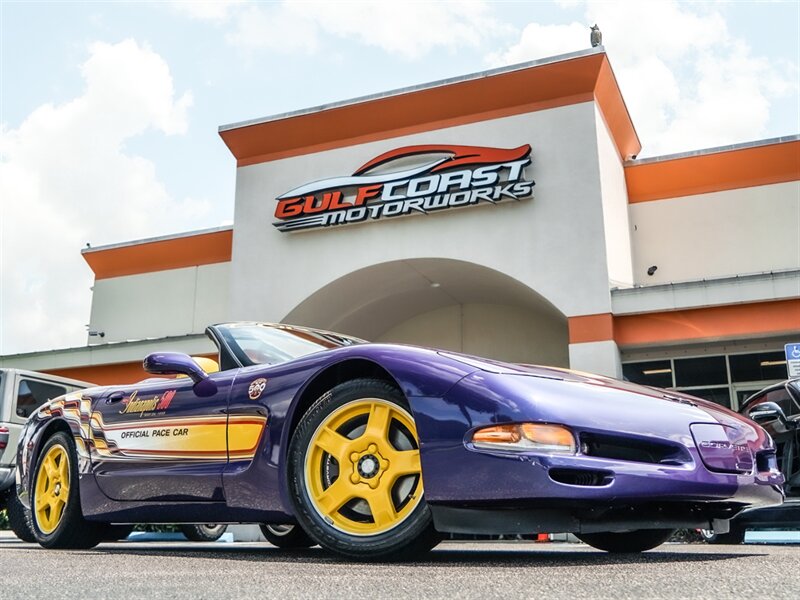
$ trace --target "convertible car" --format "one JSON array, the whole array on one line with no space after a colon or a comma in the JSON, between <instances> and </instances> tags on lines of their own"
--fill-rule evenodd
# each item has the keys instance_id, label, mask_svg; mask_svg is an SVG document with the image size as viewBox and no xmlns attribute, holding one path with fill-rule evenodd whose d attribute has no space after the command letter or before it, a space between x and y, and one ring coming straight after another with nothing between
<instances>
[{"instance_id":1,"label":"convertible car","mask_svg":"<svg viewBox=\"0 0 800 600\"><path fill-rule=\"evenodd\" d=\"M415 558L435 546L443 532L485 534L572 532L593 547L613 552L639 552L662 544L676 528L704 528L723 533L729 520L748 507L781 504L783 482L770 436L756 423L718 406L690 396L566 370L506 364L450 352L407 346L370 343L325 331L264 323L229 323L207 328L219 351L215 360L165 352L147 355L143 368L158 377L133 384L85 389L50 401L29 419L18 448L19 498L32 509L36 538L47 548L89 548L106 537L108 528L125 523L260 523L272 542L285 548L318 545L345 556L365 560Z\"/></svg>"}]
</instances>

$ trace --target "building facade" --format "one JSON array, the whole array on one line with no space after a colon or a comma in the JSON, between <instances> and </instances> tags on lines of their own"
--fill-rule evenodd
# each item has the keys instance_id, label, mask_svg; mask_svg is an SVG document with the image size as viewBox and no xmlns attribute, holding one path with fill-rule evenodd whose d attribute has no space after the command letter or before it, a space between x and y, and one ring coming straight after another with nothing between
<instances>
[{"instance_id":1,"label":"building facade","mask_svg":"<svg viewBox=\"0 0 800 600\"><path fill-rule=\"evenodd\" d=\"M745 395L786 376L782 346L800 339L800 136L795 136L637 161L641 146L605 52L592 50L221 128L219 134L237 160L234 226L83 250L83 256L96 274L90 328L105 335L80 348L4 357L1 365L40 369L103 383L141 378L140 361L148 351L172 349L200 355L214 352L202 333L208 323L229 320L278 321L329 329L372 340L433 346L515 362L557 365L681 389L735 408Z\"/></svg>"}]
</instances>

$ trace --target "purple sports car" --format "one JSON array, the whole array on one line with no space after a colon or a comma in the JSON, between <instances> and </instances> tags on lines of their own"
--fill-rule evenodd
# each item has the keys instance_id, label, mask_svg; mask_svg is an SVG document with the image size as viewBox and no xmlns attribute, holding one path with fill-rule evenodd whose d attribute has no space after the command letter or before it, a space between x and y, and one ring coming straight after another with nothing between
<instances>
[{"instance_id":1,"label":"purple sports car","mask_svg":"<svg viewBox=\"0 0 800 600\"><path fill-rule=\"evenodd\" d=\"M434 547L443 532L490 534L572 532L593 547L613 552L639 552L660 545L677 528L725 529L729 520L748 507L781 504L783 478L777 467L773 442L761 427L740 415L694 397L566 370L505 364L450 352L399 345L375 344L324 331L263 323L231 323L209 327L207 333L218 347L217 361L168 352L148 355L143 364L148 372L164 376L133 384L87 389L52 400L28 420L18 451L21 501L31 507L36 537L45 548L88 548L107 538L112 527L126 523L260 523L269 540L280 547L322 546L341 555L366 560L413 558Z\"/></svg>"}]
</instances>

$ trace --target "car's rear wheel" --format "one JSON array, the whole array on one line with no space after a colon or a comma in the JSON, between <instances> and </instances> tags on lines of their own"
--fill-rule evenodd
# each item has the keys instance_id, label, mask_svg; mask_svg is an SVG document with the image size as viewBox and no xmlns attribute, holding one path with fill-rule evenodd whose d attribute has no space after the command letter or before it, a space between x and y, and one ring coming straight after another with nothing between
<instances>
[{"instance_id":1,"label":"car's rear wheel","mask_svg":"<svg viewBox=\"0 0 800 600\"><path fill-rule=\"evenodd\" d=\"M260 529L265 538L273 545L277 547L286 549L299 548L307 548L316 545L316 542L309 537L299 526L288 524L261 524Z\"/></svg>"},{"instance_id":2,"label":"car's rear wheel","mask_svg":"<svg viewBox=\"0 0 800 600\"><path fill-rule=\"evenodd\" d=\"M227 525L223 524L185 524L179 526L180 530L188 540L198 542L213 542L219 539L227 530Z\"/></svg>"},{"instance_id":3,"label":"car's rear wheel","mask_svg":"<svg viewBox=\"0 0 800 600\"><path fill-rule=\"evenodd\" d=\"M76 454L72 437L63 432L57 432L45 442L39 454L34 473L31 493L32 519L34 531L38 542L46 548L71 549L90 548L102 541L105 525L85 520L81 512Z\"/></svg>"},{"instance_id":4,"label":"car's rear wheel","mask_svg":"<svg viewBox=\"0 0 800 600\"><path fill-rule=\"evenodd\" d=\"M6 508L9 526L17 537L24 542L33 543L37 541L33 528L32 517L31 511L25 507L19 499L17 495L15 485L9 492Z\"/></svg>"},{"instance_id":5,"label":"car's rear wheel","mask_svg":"<svg viewBox=\"0 0 800 600\"><path fill-rule=\"evenodd\" d=\"M579 539L592 547L612 553L637 553L652 549L666 542L673 534L675 530L671 529L646 529L626 532L606 532L586 534L575 534Z\"/></svg>"},{"instance_id":6,"label":"car's rear wheel","mask_svg":"<svg viewBox=\"0 0 800 600\"><path fill-rule=\"evenodd\" d=\"M364 560L402 560L421 556L438 543L439 537L433 528L431 512L424 499L418 436L406 399L401 392L384 381L363 379L340 384L318 399L301 420L292 438L289 454L289 483L295 505L295 514L303 529L323 547L349 557Z\"/></svg>"},{"instance_id":7,"label":"car's rear wheel","mask_svg":"<svg viewBox=\"0 0 800 600\"><path fill-rule=\"evenodd\" d=\"M701 529L700 534L704 541L709 544L732 545L742 544L744 541L746 533L746 529L735 525L731 523L729 532L724 534L715 533L713 530Z\"/></svg>"}]
</instances>

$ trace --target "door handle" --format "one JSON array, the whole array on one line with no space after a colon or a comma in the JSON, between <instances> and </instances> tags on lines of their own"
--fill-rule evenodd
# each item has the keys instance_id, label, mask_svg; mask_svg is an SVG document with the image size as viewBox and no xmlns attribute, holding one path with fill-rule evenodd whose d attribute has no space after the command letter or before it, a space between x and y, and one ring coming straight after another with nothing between
<instances>
[{"instance_id":1,"label":"door handle","mask_svg":"<svg viewBox=\"0 0 800 600\"><path fill-rule=\"evenodd\" d=\"M106 403L114 403L119 401L123 399L125 396L124 392L118 391L110 394L106 399Z\"/></svg>"}]
</instances>

